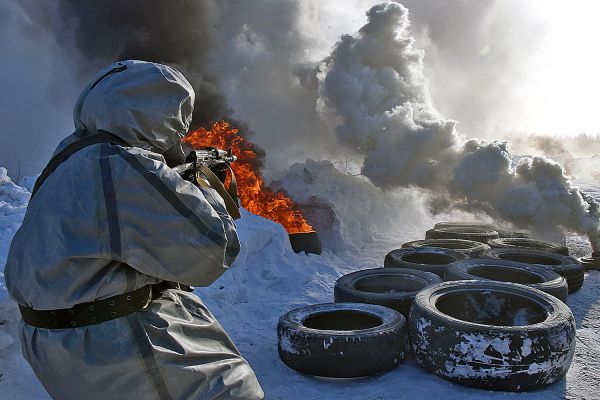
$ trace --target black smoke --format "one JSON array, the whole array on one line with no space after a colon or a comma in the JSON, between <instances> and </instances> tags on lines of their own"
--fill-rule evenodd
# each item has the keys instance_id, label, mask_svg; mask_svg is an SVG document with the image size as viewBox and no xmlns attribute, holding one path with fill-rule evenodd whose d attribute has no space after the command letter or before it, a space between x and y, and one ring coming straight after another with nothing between
<instances>
[{"instance_id":1,"label":"black smoke","mask_svg":"<svg viewBox=\"0 0 600 400\"><path fill-rule=\"evenodd\" d=\"M54 33L66 39L73 34L75 46L82 56L79 67L85 74L89 69L96 70L115 61L127 59L136 59L171 64L178 68L190 81L196 92L196 102L193 118L193 127L205 126L212 121L222 119L231 114L215 76L202 67L207 63L210 51L216 42L213 24L217 13L214 2L209 0L180 0L172 1L150 0L107 0L103 1L89 0L69 0L61 3L60 10L64 24L61 28L55 27Z\"/></svg>"},{"instance_id":2,"label":"black smoke","mask_svg":"<svg viewBox=\"0 0 600 400\"><path fill-rule=\"evenodd\" d=\"M26 8L30 16L55 36L58 42L71 43L78 53L76 58L81 80L85 82L100 69L116 61L128 59L136 59L172 65L182 72L194 87L196 98L191 129L202 127L209 128L212 123L221 120L226 120L245 137L251 136L252 132L248 124L235 118L219 85L218 78L209 68L212 52L218 45L216 23L219 17L218 7L223 7L225 3L208 0L130 0L126 1L114 0L68 0L60 3L56 18L48 20L46 11L40 8L39 2L28 2ZM256 168L262 168L265 151L255 145L254 150L258 155Z\"/></svg>"}]
</instances>

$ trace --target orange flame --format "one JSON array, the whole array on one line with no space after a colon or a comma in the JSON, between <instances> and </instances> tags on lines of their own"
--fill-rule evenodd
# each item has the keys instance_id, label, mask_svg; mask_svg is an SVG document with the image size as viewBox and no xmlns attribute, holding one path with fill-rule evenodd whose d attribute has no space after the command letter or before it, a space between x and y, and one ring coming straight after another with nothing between
<instances>
[{"instance_id":1,"label":"orange flame","mask_svg":"<svg viewBox=\"0 0 600 400\"><path fill-rule=\"evenodd\" d=\"M231 148L233 153L239 158L232 165L238 184L239 197L242 205L246 210L279 223L291 234L315 231L297 209L293 201L281 192L275 192L264 185L263 179L256 167L257 154L253 149L253 145L244 138L238 134L238 130L231 127L229 123L222 121L214 123L210 131L203 128L190 132L183 138L184 142L188 143L196 149L202 149L209 146L225 149Z\"/></svg>"}]
</instances>

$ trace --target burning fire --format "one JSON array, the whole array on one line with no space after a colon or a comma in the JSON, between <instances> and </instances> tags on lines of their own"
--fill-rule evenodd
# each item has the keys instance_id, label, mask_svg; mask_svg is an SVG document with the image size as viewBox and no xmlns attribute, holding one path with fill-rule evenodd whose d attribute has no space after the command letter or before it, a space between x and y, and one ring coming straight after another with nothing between
<instances>
[{"instance_id":1,"label":"burning fire","mask_svg":"<svg viewBox=\"0 0 600 400\"><path fill-rule=\"evenodd\" d=\"M231 127L229 123L223 121L214 123L210 131L203 128L190 132L183 140L198 150L210 146L225 149L231 148L234 155L239 158L232 165L238 184L239 197L242 205L246 210L279 223L291 234L315 231L296 208L293 201L281 192L276 192L264 186L264 182L262 177L255 167L257 156L251 143L238 134L238 130Z\"/></svg>"}]
</instances>

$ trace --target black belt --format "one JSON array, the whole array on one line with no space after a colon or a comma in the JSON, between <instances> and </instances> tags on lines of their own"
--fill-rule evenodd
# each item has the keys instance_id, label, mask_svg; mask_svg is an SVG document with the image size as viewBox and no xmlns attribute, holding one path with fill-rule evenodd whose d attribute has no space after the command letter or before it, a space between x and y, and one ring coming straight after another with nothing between
<instances>
[{"instance_id":1,"label":"black belt","mask_svg":"<svg viewBox=\"0 0 600 400\"><path fill-rule=\"evenodd\" d=\"M69 309L43 310L38 310L20 305L19 306L23 321L28 324L38 328L59 329L73 328L96 324L128 315L133 313L145 307L152 300L153 292L155 296L162 290L167 289L166 285L162 284L155 285L147 285L139 289L119 295L96 301L78 304Z\"/></svg>"}]
</instances>

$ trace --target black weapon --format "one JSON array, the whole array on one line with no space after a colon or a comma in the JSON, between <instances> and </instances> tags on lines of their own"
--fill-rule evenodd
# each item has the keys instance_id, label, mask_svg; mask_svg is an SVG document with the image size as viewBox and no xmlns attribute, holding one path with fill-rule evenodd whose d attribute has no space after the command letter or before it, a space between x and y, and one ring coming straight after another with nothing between
<instances>
[{"instance_id":1,"label":"black weapon","mask_svg":"<svg viewBox=\"0 0 600 400\"><path fill-rule=\"evenodd\" d=\"M234 220L240 218L236 178L231 167L231 163L237 160L237 156L233 155L231 149L224 150L213 147L207 147L201 150L193 150L187 156L184 164L177 166L173 168L182 178L191 182L200 187L209 187L215 189L223 199L228 212ZM227 170L230 170L230 183L228 188L223 187L227 177Z\"/></svg>"},{"instance_id":2,"label":"black weapon","mask_svg":"<svg viewBox=\"0 0 600 400\"><path fill-rule=\"evenodd\" d=\"M221 182L225 182L226 176L227 175L226 170L230 168L230 164L238 159L235 155L233 155L230 148L226 151L215 147L207 147L201 150L193 150L187 156L184 164L172 168L183 178L192 182L196 182L197 174L201 165L204 166L210 170L218 177Z\"/></svg>"}]
</instances>

